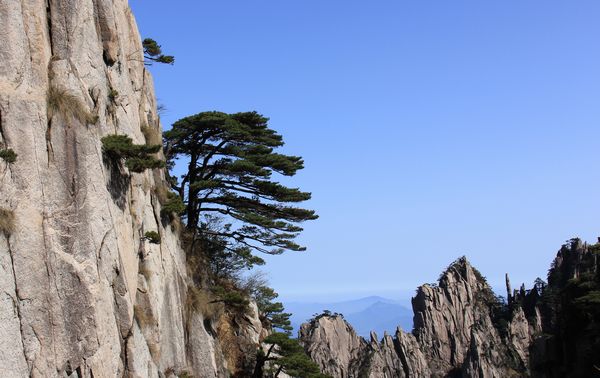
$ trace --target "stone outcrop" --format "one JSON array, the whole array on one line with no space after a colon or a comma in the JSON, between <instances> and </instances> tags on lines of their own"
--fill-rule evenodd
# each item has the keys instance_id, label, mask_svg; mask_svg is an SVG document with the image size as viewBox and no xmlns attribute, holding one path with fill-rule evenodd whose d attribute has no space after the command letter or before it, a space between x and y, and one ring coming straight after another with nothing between
<instances>
[{"instance_id":1,"label":"stone outcrop","mask_svg":"<svg viewBox=\"0 0 600 378\"><path fill-rule=\"evenodd\" d=\"M126 0L2 0L0 8L0 149L12 149L19 155L12 165L0 159L0 209L14 214L14 225L0 234L0 377L51 377L58 376L99 377L157 377L189 372L201 377L228 376L238 368L219 337L228 334L231 342L245 346L244 354L256 349L262 329L256 315L236 320L220 312L212 314L189 310L189 279L176 225L161 217L161 195L165 179L162 170L133 174L117 162L105 160L100 139L109 134L124 134L141 144L161 136L151 75L145 69L140 36ZM146 230L160 233L161 244L151 244L143 238Z\"/></svg>"},{"instance_id":2,"label":"stone outcrop","mask_svg":"<svg viewBox=\"0 0 600 378\"><path fill-rule=\"evenodd\" d=\"M338 316L324 316L317 319L309 326L305 324L300 330L300 338L306 346L309 356L323 368L323 373L341 377L357 376L368 353L368 344L362 337L358 336L349 324L344 321L342 317Z\"/></svg>"},{"instance_id":3,"label":"stone outcrop","mask_svg":"<svg viewBox=\"0 0 600 378\"><path fill-rule=\"evenodd\" d=\"M438 284L421 286L412 301L414 313L414 328L411 334L398 329L394 337L386 334L380 342L373 333L369 343L357 335L341 316L322 315L301 327L300 338L310 356L322 367L323 371L336 378L365 377L435 377L461 376L472 377L516 377L526 375L529 368L529 347L540 320L526 318L522 309L516 306L507 313L479 272L470 265L464 257L450 265L440 278Z\"/></svg>"},{"instance_id":4,"label":"stone outcrop","mask_svg":"<svg viewBox=\"0 0 600 378\"><path fill-rule=\"evenodd\" d=\"M527 318L541 313L542 326L539 335L532 344L530 358L533 377L591 377L600 375L600 238L597 244L589 245L578 239L572 239L559 250L548 274L548 284L538 283L539 288L535 291L515 293L515 300L522 302ZM543 294L537 295L538 290Z\"/></svg>"},{"instance_id":5,"label":"stone outcrop","mask_svg":"<svg viewBox=\"0 0 600 378\"><path fill-rule=\"evenodd\" d=\"M480 273L463 258L456 261L441 275L438 283L420 286L412 302L414 313L414 328L410 334L398 329L394 337L385 334L381 341L372 333L370 343L356 335L341 315L321 315L301 327L300 338L306 350L325 372L335 378L370 377L587 377L597 376L600 369L600 251L600 242L591 246L578 239L572 239L559 250L548 274L548 283L538 279L532 289L511 290L510 280L506 277L508 299L506 303L496 298Z\"/></svg>"}]
</instances>

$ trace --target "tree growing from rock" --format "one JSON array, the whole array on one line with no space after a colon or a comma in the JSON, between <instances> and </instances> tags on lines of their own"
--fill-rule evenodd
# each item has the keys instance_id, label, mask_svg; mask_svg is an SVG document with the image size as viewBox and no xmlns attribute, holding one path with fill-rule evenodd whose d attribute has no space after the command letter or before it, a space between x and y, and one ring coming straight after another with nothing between
<instances>
[{"instance_id":1,"label":"tree growing from rock","mask_svg":"<svg viewBox=\"0 0 600 378\"><path fill-rule=\"evenodd\" d=\"M164 55L162 52L161 46L154 40L150 38L146 38L142 42L144 57L148 62L145 64L150 65L154 62L168 64L174 64L175 59L174 56L168 55Z\"/></svg>"},{"instance_id":2,"label":"tree growing from rock","mask_svg":"<svg viewBox=\"0 0 600 378\"><path fill-rule=\"evenodd\" d=\"M298 223L318 218L314 211L301 208L292 205L310 199L311 194L296 188L289 188L275 181L273 175L292 176L303 167L302 157L285 155L274 151L284 144L282 136L267 126L268 119L255 112L228 114L214 111L200 113L177 121L164 135L168 166L173 167L175 160L183 158L187 161L187 169L181 177L181 181L173 180L172 187L184 200L186 226L196 238L219 243L222 248L239 256L247 256L246 261L251 263L252 253L257 251L269 254L279 254L286 250L302 251L306 249L293 241L302 230ZM214 217L221 218L220 226L215 227Z\"/></svg>"},{"instance_id":3,"label":"tree growing from rock","mask_svg":"<svg viewBox=\"0 0 600 378\"><path fill-rule=\"evenodd\" d=\"M321 373L318 365L309 358L300 344L297 339L292 339L288 333L275 332L264 339L263 343L268 345L267 350L259 349L257 356L257 362L253 378L261 378L266 377L271 378L275 378L284 373L291 377L314 378L331 378Z\"/></svg>"},{"instance_id":4,"label":"tree growing from rock","mask_svg":"<svg viewBox=\"0 0 600 378\"><path fill-rule=\"evenodd\" d=\"M101 139L103 152L107 157L115 161L125 160L125 165L131 172L140 173L147 169L164 168L165 162L152 156L160 150L161 145L134 144L131 138L125 135L119 135L115 134L106 136Z\"/></svg>"}]
</instances>

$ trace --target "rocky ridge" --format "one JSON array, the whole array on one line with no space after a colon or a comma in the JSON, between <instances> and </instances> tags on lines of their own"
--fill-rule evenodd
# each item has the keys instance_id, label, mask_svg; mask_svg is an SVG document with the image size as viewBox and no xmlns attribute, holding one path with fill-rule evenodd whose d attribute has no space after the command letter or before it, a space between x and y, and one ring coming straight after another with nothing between
<instances>
[{"instance_id":1,"label":"rocky ridge","mask_svg":"<svg viewBox=\"0 0 600 378\"><path fill-rule=\"evenodd\" d=\"M463 258L457 260L441 275L438 283L419 287L412 303L414 314L414 328L410 334L399 329L393 337L386 334L381 341L372 333L370 343L358 336L340 315L321 315L301 327L300 338L306 350L325 372L335 378L368 377L585 377L599 376L600 368L600 257L600 243L589 245L578 239L571 239L561 247L551 265L547 283L538 278L532 289L527 290L523 284L518 290L512 290L507 276L507 302L496 297L480 273Z\"/></svg>"},{"instance_id":2,"label":"rocky ridge","mask_svg":"<svg viewBox=\"0 0 600 378\"><path fill-rule=\"evenodd\" d=\"M126 0L21 0L0 1L0 122L0 149L12 149L19 155L13 164L0 159L0 223L5 223L0 242L0 377L114 377L121 376L144 377L170 376L191 372L200 377L230 376L241 370L256 349L263 329L255 310L247 317L232 317L221 311L208 312L189 303L202 302L202 292L191 292L186 257L180 243L176 222L165 220L160 211L165 188L165 174L160 170L133 173L103 156L101 138L110 134L128 135L136 143L160 143L161 129L151 77L144 64L140 35ZM144 236L146 231L159 232L161 244L149 243Z\"/></svg>"},{"instance_id":3,"label":"rocky ridge","mask_svg":"<svg viewBox=\"0 0 600 378\"><path fill-rule=\"evenodd\" d=\"M300 338L310 356L322 367L323 372L335 377L445 377L449 376L488 377L500 377L523 376L529 370L529 347L535 334L540 331L541 321L540 317L526 318L522 308L516 307L508 314L502 313L498 300L479 272L471 266L464 257L449 266L435 285L424 285L419 288L412 302L414 313L414 330L410 334L398 328L394 336L385 334L381 340L373 333L369 342L358 336L340 315L318 317L301 327Z\"/></svg>"}]
</instances>

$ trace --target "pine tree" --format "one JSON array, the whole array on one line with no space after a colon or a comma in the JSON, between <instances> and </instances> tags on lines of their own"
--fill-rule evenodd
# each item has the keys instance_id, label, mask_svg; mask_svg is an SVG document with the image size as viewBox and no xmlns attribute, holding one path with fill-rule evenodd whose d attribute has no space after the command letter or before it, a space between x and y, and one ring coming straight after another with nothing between
<instances>
[{"instance_id":1,"label":"pine tree","mask_svg":"<svg viewBox=\"0 0 600 378\"><path fill-rule=\"evenodd\" d=\"M175 59L174 56L166 55L162 54L162 50L160 45L154 40L150 38L145 38L142 43L144 54L144 58L150 62L146 65L150 65L154 62L168 64L174 64Z\"/></svg>"},{"instance_id":2,"label":"pine tree","mask_svg":"<svg viewBox=\"0 0 600 378\"><path fill-rule=\"evenodd\" d=\"M152 156L160 150L161 145L134 144L131 138L125 135L119 135L115 134L106 136L101 139L104 154L108 157L116 161L124 160L127 168L131 171L136 173L140 173L147 169L165 168L165 162Z\"/></svg>"},{"instance_id":3,"label":"pine tree","mask_svg":"<svg viewBox=\"0 0 600 378\"><path fill-rule=\"evenodd\" d=\"M284 305L280 302L273 302L279 295L271 288L265 285L260 285L254 289L251 295L255 301L259 310L261 318L263 318L267 320L272 328L281 330L285 333L290 334L293 329L289 318L293 314L284 312Z\"/></svg>"},{"instance_id":4,"label":"pine tree","mask_svg":"<svg viewBox=\"0 0 600 378\"><path fill-rule=\"evenodd\" d=\"M297 339L292 339L288 333L275 332L265 338L264 343L269 345L266 352L260 349L257 356L257 364L253 376L254 378L263 377L274 378L279 376L282 372L292 377L305 378L328 378L328 376L321 373L318 365L309 358L300 344Z\"/></svg>"},{"instance_id":5,"label":"pine tree","mask_svg":"<svg viewBox=\"0 0 600 378\"><path fill-rule=\"evenodd\" d=\"M173 182L172 187L184 200L186 208L184 212L187 228L194 234L204 238L215 237L223 243L223 248L241 255L251 256L250 251L258 251L269 254L278 254L286 250L302 251L306 249L293 241L302 229L297 223L318 218L314 211L295 207L290 205L310 199L311 195L296 188L289 188L272 180L273 173L285 176L292 176L303 167L303 158L276 153L274 149L283 145L282 137L267 126L268 119L255 112L228 114L220 112L205 112L176 121L171 130L164 133L168 165L172 167L176 159L183 158L188 162L187 171L182 175L180 183ZM219 228L211 227L215 215L222 217L226 224Z\"/></svg>"}]
</instances>

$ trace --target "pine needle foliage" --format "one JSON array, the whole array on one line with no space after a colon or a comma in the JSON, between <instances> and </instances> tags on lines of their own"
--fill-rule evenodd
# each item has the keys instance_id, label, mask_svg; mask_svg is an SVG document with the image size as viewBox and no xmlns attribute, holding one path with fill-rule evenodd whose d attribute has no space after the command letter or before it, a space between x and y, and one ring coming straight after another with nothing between
<instances>
[{"instance_id":1,"label":"pine needle foliage","mask_svg":"<svg viewBox=\"0 0 600 378\"><path fill-rule=\"evenodd\" d=\"M223 303L227 309L236 313L247 313L250 302L248 298L244 293L234 289L218 285L213 288L212 293L217 299L213 300L212 303Z\"/></svg>"},{"instance_id":2,"label":"pine needle foliage","mask_svg":"<svg viewBox=\"0 0 600 378\"><path fill-rule=\"evenodd\" d=\"M293 241L302 229L298 223L318 218L314 211L296 207L291 204L309 200L312 194L293 188L289 188L273 180L273 175L292 176L303 167L302 157L285 155L274 151L284 144L282 136L267 126L268 119L255 112L228 114L214 111L200 113L177 121L170 130L164 133L168 166L173 166L175 159L182 158L189 160L188 171L183 175L180 183L175 182L172 186L184 200L186 206L184 216L187 222L187 228L195 234L215 236L226 242L226 248L243 254L249 251L257 251L269 254L280 254L286 250L301 251L306 249ZM216 230L210 226L209 216L220 216L226 224Z\"/></svg>"},{"instance_id":3,"label":"pine needle foliage","mask_svg":"<svg viewBox=\"0 0 600 378\"><path fill-rule=\"evenodd\" d=\"M171 192L166 192L166 199L164 203L162 203L161 214L162 217L166 217L168 218L174 215L179 215L185 211L185 205L183 201L179 195L175 193Z\"/></svg>"},{"instance_id":4,"label":"pine needle foliage","mask_svg":"<svg viewBox=\"0 0 600 378\"><path fill-rule=\"evenodd\" d=\"M272 327L280 330L286 333L290 333L293 329L290 322L291 313L285 313L283 305L281 302L274 302L269 304L270 308L266 309L262 308L261 310L268 318Z\"/></svg>"},{"instance_id":5,"label":"pine needle foliage","mask_svg":"<svg viewBox=\"0 0 600 378\"><path fill-rule=\"evenodd\" d=\"M132 139L125 135L109 135L101 139L103 146L103 152L110 158L116 160L124 160L127 168L133 172L140 173L147 169L164 168L165 162L150 155L159 152L161 145L152 145L142 144L144 145L133 144Z\"/></svg>"},{"instance_id":6,"label":"pine needle foliage","mask_svg":"<svg viewBox=\"0 0 600 378\"><path fill-rule=\"evenodd\" d=\"M256 369L252 378L265 377L272 378L277 377L283 372L289 376L307 378L331 378L321 373L318 365L309 358L300 344L297 339L292 339L288 333L275 332L265 338L263 342L270 345L269 349L265 352L260 348L258 352Z\"/></svg>"},{"instance_id":7,"label":"pine needle foliage","mask_svg":"<svg viewBox=\"0 0 600 378\"><path fill-rule=\"evenodd\" d=\"M280 302L273 302L279 295L272 288L268 286L268 281L259 273L247 278L245 284L245 290L255 302L257 306L261 320L266 320L271 328L279 330L284 333L291 334L292 328L290 318L292 314L284 312L284 305Z\"/></svg>"},{"instance_id":8,"label":"pine needle foliage","mask_svg":"<svg viewBox=\"0 0 600 378\"><path fill-rule=\"evenodd\" d=\"M144 52L144 57L148 62L145 64L150 65L154 62L168 64L174 64L175 59L174 56L168 55L164 55L162 52L161 46L154 40L150 38L147 38L143 40L142 44Z\"/></svg>"},{"instance_id":9,"label":"pine needle foliage","mask_svg":"<svg viewBox=\"0 0 600 378\"><path fill-rule=\"evenodd\" d=\"M237 276L240 271L248 270L257 265L264 265L264 260L256 256L253 256L248 249L239 249L233 250L225 248L225 242L220 238L211 237L213 238L200 238L198 242L198 247L204 252L207 257L208 263L208 267L213 277L218 280Z\"/></svg>"},{"instance_id":10,"label":"pine needle foliage","mask_svg":"<svg viewBox=\"0 0 600 378\"><path fill-rule=\"evenodd\" d=\"M146 233L145 231L144 237L147 241L153 244L160 244L161 240L161 238L158 232L154 231L147 231Z\"/></svg>"},{"instance_id":11,"label":"pine needle foliage","mask_svg":"<svg viewBox=\"0 0 600 378\"><path fill-rule=\"evenodd\" d=\"M12 163L16 162L17 158L18 155L11 149L0 149L0 158L7 162L8 163Z\"/></svg>"}]
</instances>

